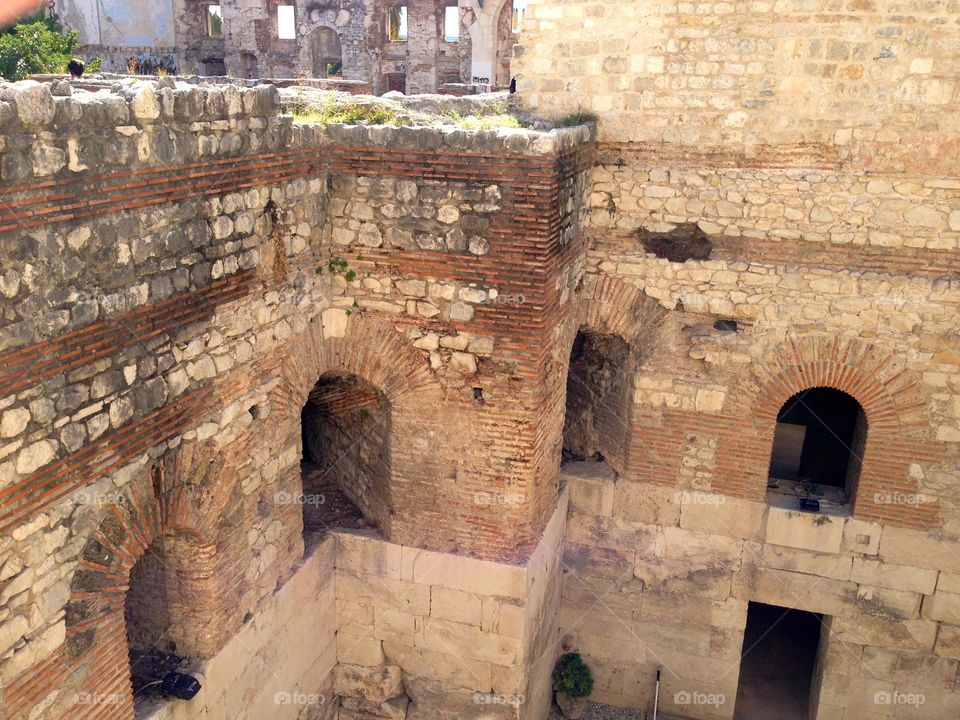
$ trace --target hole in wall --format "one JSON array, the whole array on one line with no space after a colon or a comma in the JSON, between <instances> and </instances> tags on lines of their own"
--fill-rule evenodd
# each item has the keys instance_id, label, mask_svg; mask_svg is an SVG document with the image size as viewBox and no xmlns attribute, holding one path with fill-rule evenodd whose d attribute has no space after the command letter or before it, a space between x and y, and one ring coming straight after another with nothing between
<instances>
[{"instance_id":1,"label":"hole in wall","mask_svg":"<svg viewBox=\"0 0 960 720\"><path fill-rule=\"evenodd\" d=\"M638 236L642 245L647 252L668 260L672 262L684 262L688 260L704 260L709 258L713 250L713 244L705 233L695 224L689 223L677 226L674 230L663 233L657 233L642 229L638 230Z\"/></svg>"},{"instance_id":2,"label":"hole in wall","mask_svg":"<svg viewBox=\"0 0 960 720\"><path fill-rule=\"evenodd\" d=\"M736 333L738 330L738 324L736 320L724 319L719 319L713 325L714 329L721 332L729 332Z\"/></svg>"}]
</instances>

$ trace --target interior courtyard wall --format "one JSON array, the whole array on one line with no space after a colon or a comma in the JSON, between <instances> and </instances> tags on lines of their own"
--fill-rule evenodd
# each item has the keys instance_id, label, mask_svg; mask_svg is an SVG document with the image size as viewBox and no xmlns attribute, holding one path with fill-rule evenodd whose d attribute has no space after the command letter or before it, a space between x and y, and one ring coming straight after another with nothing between
<instances>
[{"instance_id":1,"label":"interior courtyard wall","mask_svg":"<svg viewBox=\"0 0 960 720\"><path fill-rule=\"evenodd\" d=\"M527 562L555 508L559 456L544 462L536 448L549 433L537 419L545 346L528 329L567 311L573 277L546 283L558 266L526 258L555 257L551 248L575 249L586 185L579 146L590 137L585 128L546 134L294 126L276 115L276 90L189 86L166 79L113 94L51 97L49 86L28 82L3 89L2 133L18 140L7 144L1 173L17 204L7 206L3 221L3 362L2 558L4 702L13 712L53 718L103 711L70 703L80 693L120 693L112 717L128 717L122 601L130 568L160 534L195 536L204 548L188 583L190 605L173 623L187 643L177 650L195 663L214 662L291 581L303 556L300 411L324 371L355 372L386 394L394 411L392 502L383 530L395 542L497 561ZM50 196L41 186L53 177L71 186L71 196ZM488 427L482 444L464 430L467 422ZM440 148L442 165L426 180L420 163L435 163ZM510 297L512 317L500 317L496 299ZM392 160L398 150L422 160L397 166ZM531 448L529 461L516 456L517 441ZM554 407L562 407L562 389L555 383ZM480 153L491 160L479 169L472 161Z\"/></svg>"}]
</instances>

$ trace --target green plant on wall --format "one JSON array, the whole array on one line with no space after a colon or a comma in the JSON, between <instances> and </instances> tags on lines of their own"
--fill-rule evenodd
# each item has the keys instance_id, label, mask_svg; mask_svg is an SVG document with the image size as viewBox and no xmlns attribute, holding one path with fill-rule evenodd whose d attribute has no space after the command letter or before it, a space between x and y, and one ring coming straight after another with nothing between
<instances>
[{"instance_id":1,"label":"green plant on wall","mask_svg":"<svg viewBox=\"0 0 960 720\"><path fill-rule=\"evenodd\" d=\"M44 17L42 13L19 22L0 34L0 76L11 81L21 80L32 74L51 73L66 73L67 65L74 56L79 44L79 37L76 31L65 32L55 16ZM87 63L87 71L94 72L100 69L100 60Z\"/></svg>"},{"instance_id":2,"label":"green plant on wall","mask_svg":"<svg viewBox=\"0 0 960 720\"><path fill-rule=\"evenodd\" d=\"M564 693L574 698L583 698L588 696L592 693L594 682L592 671L584 662L579 653L565 653L558 661L553 672L554 690L558 693Z\"/></svg>"}]
</instances>

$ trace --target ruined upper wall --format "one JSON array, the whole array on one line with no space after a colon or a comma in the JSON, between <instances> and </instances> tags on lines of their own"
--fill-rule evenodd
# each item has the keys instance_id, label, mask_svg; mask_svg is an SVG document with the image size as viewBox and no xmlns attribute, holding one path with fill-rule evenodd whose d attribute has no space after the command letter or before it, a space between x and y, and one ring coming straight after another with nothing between
<instances>
[{"instance_id":1,"label":"ruined upper wall","mask_svg":"<svg viewBox=\"0 0 960 720\"><path fill-rule=\"evenodd\" d=\"M957 4L903 0L754 0L738 2L689 2L533 0L528 11L515 62L522 102L536 115L556 118L580 111L599 114L601 142L666 142L708 154L719 148L748 158L765 146L817 156L839 156L871 170L940 174L956 172L957 150L949 144L958 132L957 74L960 63L960 8Z\"/></svg>"}]
</instances>

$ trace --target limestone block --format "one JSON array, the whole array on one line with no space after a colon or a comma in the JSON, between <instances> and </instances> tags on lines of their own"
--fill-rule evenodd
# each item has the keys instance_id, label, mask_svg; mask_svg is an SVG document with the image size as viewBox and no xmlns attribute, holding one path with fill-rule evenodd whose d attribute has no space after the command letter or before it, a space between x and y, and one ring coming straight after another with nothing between
<instances>
[{"instance_id":1,"label":"limestone block","mask_svg":"<svg viewBox=\"0 0 960 720\"><path fill-rule=\"evenodd\" d=\"M634 571L634 576L643 582L645 588L652 588L663 592L680 593L687 593L703 597L722 600L730 596L732 578L729 566L725 565L694 563L682 560L655 558L638 558Z\"/></svg>"},{"instance_id":2,"label":"limestone block","mask_svg":"<svg viewBox=\"0 0 960 720\"><path fill-rule=\"evenodd\" d=\"M401 546L382 540L376 532L359 530L342 530L334 533L336 544L335 566L356 575L369 575L386 578L401 579Z\"/></svg>"},{"instance_id":3,"label":"limestone block","mask_svg":"<svg viewBox=\"0 0 960 720\"><path fill-rule=\"evenodd\" d=\"M346 331L349 318L347 314L346 310L338 308L327 308L321 315L321 319L324 339L345 337Z\"/></svg>"},{"instance_id":4,"label":"limestone block","mask_svg":"<svg viewBox=\"0 0 960 720\"><path fill-rule=\"evenodd\" d=\"M951 688L955 679L959 663L955 660L936 657L928 653L919 653L899 652L868 646L863 649L861 665L861 674L875 679L895 682L901 689L909 687L932 688Z\"/></svg>"},{"instance_id":5,"label":"limestone block","mask_svg":"<svg viewBox=\"0 0 960 720\"><path fill-rule=\"evenodd\" d=\"M335 574L336 594L337 598L348 598L357 602L374 605L384 608L395 608L416 615L429 615L430 591L429 585L373 576L358 576L338 569Z\"/></svg>"},{"instance_id":6,"label":"limestone block","mask_svg":"<svg viewBox=\"0 0 960 720\"><path fill-rule=\"evenodd\" d=\"M579 477L567 475L567 486L570 490L570 502L573 509L588 514L604 516L609 516L613 515L614 495L614 482L610 479L586 477Z\"/></svg>"},{"instance_id":7,"label":"limestone block","mask_svg":"<svg viewBox=\"0 0 960 720\"><path fill-rule=\"evenodd\" d=\"M866 555L874 555L878 553L882 527L880 523L866 521L853 518L849 518L845 523L841 547L841 551L845 553L858 553Z\"/></svg>"},{"instance_id":8,"label":"limestone block","mask_svg":"<svg viewBox=\"0 0 960 720\"><path fill-rule=\"evenodd\" d=\"M853 582L866 584L890 589L910 591L923 594L932 594L937 583L937 572L933 570L888 563L878 559L864 558L854 558L850 578Z\"/></svg>"},{"instance_id":9,"label":"limestone block","mask_svg":"<svg viewBox=\"0 0 960 720\"><path fill-rule=\"evenodd\" d=\"M522 658L522 645L519 639L497 634L484 632L478 628L435 618L428 618L424 623L422 637L417 637L417 647L434 652L450 654L507 666L517 663Z\"/></svg>"},{"instance_id":10,"label":"limestone block","mask_svg":"<svg viewBox=\"0 0 960 720\"><path fill-rule=\"evenodd\" d=\"M481 613L481 629L487 632L494 633L520 639L524 637L526 609L523 605L514 602L488 597L484 597L482 602Z\"/></svg>"},{"instance_id":11,"label":"limestone block","mask_svg":"<svg viewBox=\"0 0 960 720\"><path fill-rule=\"evenodd\" d=\"M475 660L463 656L453 655L447 651L436 652L419 647L412 647L384 640L383 649L389 663L399 665L406 674L416 674L432 678L439 682L456 687L479 691L488 690L492 685L491 663Z\"/></svg>"},{"instance_id":12,"label":"limestone block","mask_svg":"<svg viewBox=\"0 0 960 720\"><path fill-rule=\"evenodd\" d=\"M337 656L338 663L344 663L365 666L378 666L383 664L385 659L380 640L373 638L359 636L339 631L336 638Z\"/></svg>"},{"instance_id":13,"label":"limestone block","mask_svg":"<svg viewBox=\"0 0 960 720\"><path fill-rule=\"evenodd\" d=\"M819 576L842 581L850 580L853 558L829 554L815 553L772 545L764 545L762 555L762 561L765 567Z\"/></svg>"},{"instance_id":14,"label":"limestone block","mask_svg":"<svg viewBox=\"0 0 960 720\"><path fill-rule=\"evenodd\" d=\"M936 656L949 659L960 660L960 626L952 625L945 623L940 624L934 652Z\"/></svg>"},{"instance_id":15,"label":"limestone block","mask_svg":"<svg viewBox=\"0 0 960 720\"><path fill-rule=\"evenodd\" d=\"M686 530L706 532L729 537L757 540L762 537L766 508L763 504L723 495L684 490L678 492L680 508L679 526Z\"/></svg>"},{"instance_id":16,"label":"limestone block","mask_svg":"<svg viewBox=\"0 0 960 720\"><path fill-rule=\"evenodd\" d=\"M478 627L481 627L481 615L482 601L479 595L432 585L431 590L431 599L430 616Z\"/></svg>"},{"instance_id":17,"label":"limestone block","mask_svg":"<svg viewBox=\"0 0 960 720\"><path fill-rule=\"evenodd\" d=\"M641 482L625 480L621 478L615 482L613 515L634 522L655 525L674 526L679 523L680 507L676 490L670 487Z\"/></svg>"},{"instance_id":18,"label":"limestone block","mask_svg":"<svg viewBox=\"0 0 960 720\"><path fill-rule=\"evenodd\" d=\"M960 555L960 540L946 536L889 525L884 527L880 545L879 555L882 560L897 564L939 570L950 570L957 568L957 559Z\"/></svg>"},{"instance_id":19,"label":"limestone block","mask_svg":"<svg viewBox=\"0 0 960 720\"><path fill-rule=\"evenodd\" d=\"M938 590L932 595L923 598L922 616L928 619L941 621L955 625L960 625L960 594L943 592Z\"/></svg>"},{"instance_id":20,"label":"limestone block","mask_svg":"<svg viewBox=\"0 0 960 720\"><path fill-rule=\"evenodd\" d=\"M374 606L374 623L373 634L375 638L410 645L414 645L417 626L417 618L412 614L393 608L383 608Z\"/></svg>"},{"instance_id":21,"label":"limestone block","mask_svg":"<svg viewBox=\"0 0 960 720\"><path fill-rule=\"evenodd\" d=\"M892 682L864 677L852 677L833 674L824 676L821 682L819 699L820 703L846 708L844 718L851 710L874 713L879 707L875 699L890 696L895 690L895 686ZM882 718L886 715L878 714L873 717Z\"/></svg>"},{"instance_id":22,"label":"limestone block","mask_svg":"<svg viewBox=\"0 0 960 720\"><path fill-rule=\"evenodd\" d=\"M839 553L844 527L843 519L822 514L794 511L776 507L769 507L766 532L766 543L825 553Z\"/></svg>"},{"instance_id":23,"label":"limestone block","mask_svg":"<svg viewBox=\"0 0 960 720\"><path fill-rule=\"evenodd\" d=\"M926 619L912 620L900 620L857 612L848 616L834 617L831 628L833 637L838 640L855 644L882 647L890 649L912 651L932 651L937 632L937 623Z\"/></svg>"},{"instance_id":24,"label":"limestone block","mask_svg":"<svg viewBox=\"0 0 960 720\"><path fill-rule=\"evenodd\" d=\"M381 703L351 697L341 698L341 703L337 720L405 720L410 701L406 694Z\"/></svg>"},{"instance_id":25,"label":"limestone block","mask_svg":"<svg viewBox=\"0 0 960 720\"><path fill-rule=\"evenodd\" d=\"M749 593L750 600L789 608L793 608L835 616L850 612L856 596L857 586L852 583L799 573L768 568L759 568L752 580L752 586Z\"/></svg>"},{"instance_id":26,"label":"limestone block","mask_svg":"<svg viewBox=\"0 0 960 720\"><path fill-rule=\"evenodd\" d=\"M875 587L867 585L859 585L857 592L856 607L863 613L882 615L895 618L910 619L918 618L920 614L920 604L922 597L919 593Z\"/></svg>"},{"instance_id":27,"label":"limestone block","mask_svg":"<svg viewBox=\"0 0 960 720\"><path fill-rule=\"evenodd\" d=\"M380 703L403 694L403 686L401 676L401 667L394 665L388 665L373 667L347 664L342 662L334 668L334 689L337 694L349 697L361 699L375 703Z\"/></svg>"},{"instance_id":28,"label":"limestone block","mask_svg":"<svg viewBox=\"0 0 960 720\"><path fill-rule=\"evenodd\" d=\"M712 534L691 531L676 527L664 527L663 532L663 541L658 554L663 558L682 560L709 565L728 565L732 567L738 564L743 550L742 542L736 539Z\"/></svg>"},{"instance_id":29,"label":"limestone block","mask_svg":"<svg viewBox=\"0 0 960 720\"><path fill-rule=\"evenodd\" d=\"M939 591L949 593L960 593L960 574L956 573L940 572L938 578L936 588ZM0 571L0 579L2 579L2 571ZM925 594L933 594L930 592L925 592Z\"/></svg>"},{"instance_id":30,"label":"limestone block","mask_svg":"<svg viewBox=\"0 0 960 720\"><path fill-rule=\"evenodd\" d=\"M435 585L483 596L496 596L525 599L526 582L525 571L522 567L413 548L403 546L402 551L402 576L404 581L412 581L422 585L429 594L428 585ZM429 611L417 614L427 615Z\"/></svg>"}]
</instances>

